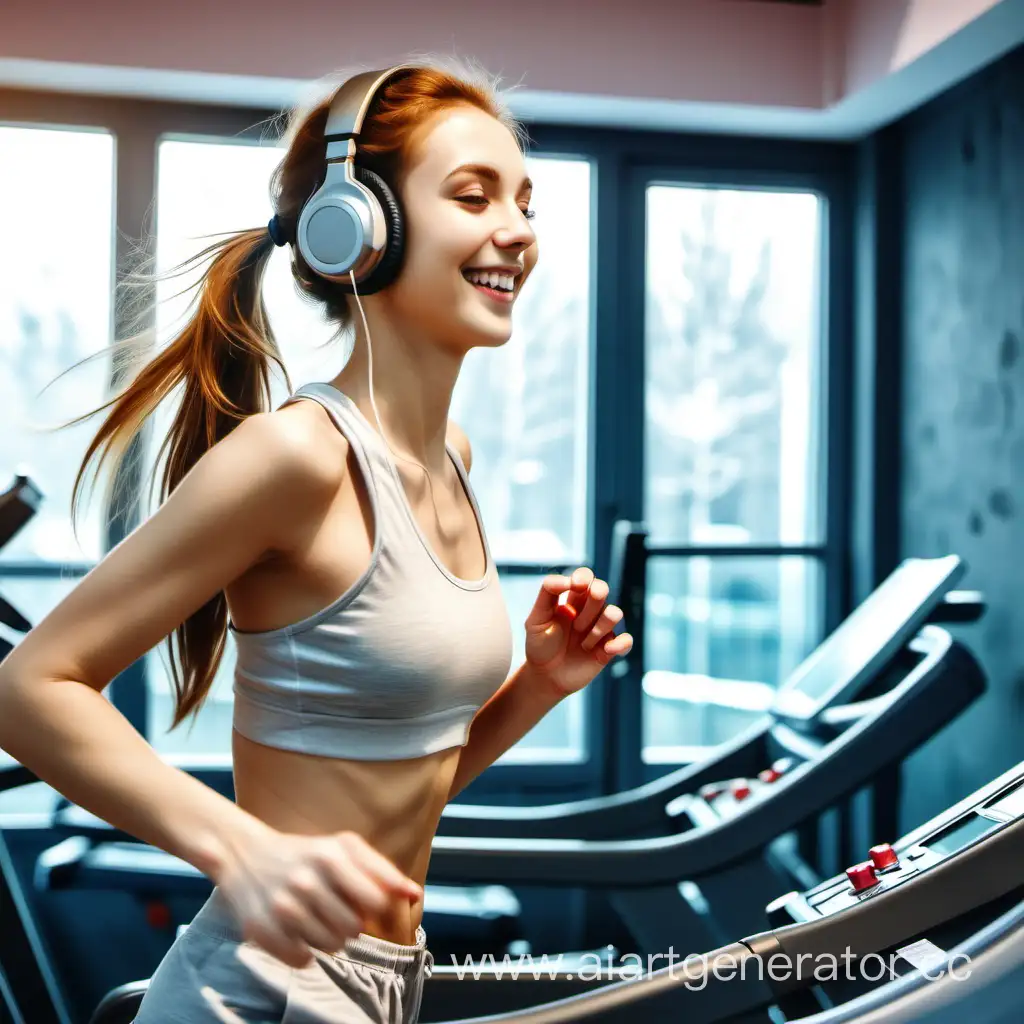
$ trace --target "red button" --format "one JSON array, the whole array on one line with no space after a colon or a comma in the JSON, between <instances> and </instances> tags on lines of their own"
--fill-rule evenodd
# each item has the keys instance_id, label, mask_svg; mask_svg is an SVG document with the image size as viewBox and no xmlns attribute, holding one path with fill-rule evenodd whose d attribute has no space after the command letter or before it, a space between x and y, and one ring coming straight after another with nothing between
<instances>
[{"instance_id":1,"label":"red button","mask_svg":"<svg viewBox=\"0 0 1024 1024\"><path fill-rule=\"evenodd\" d=\"M853 886L854 892L860 892L871 888L879 883L873 864L867 861L847 869L846 873Z\"/></svg>"},{"instance_id":2,"label":"red button","mask_svg":"<svg viewBox=\"0 0 1024 1024\"><path fill-rule=\"evenodd\" d=\"M765 783L772 783L776 781L781 777L782 773L773 768L768 768L760 772L758 776L759 780Z\"/></svg>"},{"instance_id":3,"label":"red button","mask_svg":"<svg viewBox=\"0 0 1024 1024\"><path fill-rule=\"evenodd\" d=\"M872 863L876 870L883 870L897 866L899 863L898 857L890 844L882 844L872 848L869 852L869 856Z\"/></svg>"},{"instance_id":4,"label":"red button","mask_svg":"<svg viewBox=\"0 0 1024 1024\"><path fill-rule=\"evenodd\" d=\"M171 916L169 907L165 904L158 902L151 902L146 905L146 917L148 925L155 929L165 929L169 927L171 923Z\"/></svg>"},{"instance_id":5,"label":"red button","mask_svg":"<svg viewBox=\"0 0 1024 1024\"><path fill-rule=\"evenodd\" d=\"M699 792L700 797L706 801L710 802L720 795L724 791L724 787L720 783L708 784L702 787Z\"/></svg>"},{"instance_id":6,"label":"red button","mask_svg":"<svg viewBox=\"0 0 1024 1024\"><path fill-rule=\"evenodd\" d=\"M740 801L748 797L751 792L749 785L741 781L733 783L732 790L732 796L736 801Z\"/></svg>"}]
</instances>

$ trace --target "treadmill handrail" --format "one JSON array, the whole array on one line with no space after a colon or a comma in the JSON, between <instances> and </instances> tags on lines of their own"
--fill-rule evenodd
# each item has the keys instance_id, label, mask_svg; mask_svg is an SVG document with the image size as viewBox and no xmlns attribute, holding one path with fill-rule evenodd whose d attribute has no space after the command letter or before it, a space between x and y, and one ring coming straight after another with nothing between
<instances>
[{"instance_id":1,"label":"treadmill handrail","mask_svg":"<svg viewBox=\"0 0 1024 1024\"><path fill-rule=\"evenodd\" d=\"M1011 971L1024 967L1024 900L976 932L944 953L947 965L960 958L966 958L971 967L970 979L959 978L948 972L939 977L917 970L892 980L841 1005L799 1020L799 1024L880 1024L900 1019L909 1021L947 1009L968 994L967 989L976 990L981 986L991 984ZM927 993L927 1005L917 1009L916 1005Z\"/></svg>"},{"instance_id":2,"label":"treadmill handrail","mask_svg":"<svg viewBox=\"0 0 1024 1024\"><path fill-rule=\"evenodd\" d=\"M808 955L812 964L821 955L841 956L848 950L862 956L875 953L963 914L978 904L1006 893L996 876L1017 877L1012 867L1024 851L1024 819L1020 819L973 845L984 848L986 862L997 861L1007 871L971 870L971 886L959 886L948 877L964 871L963 851L922 872L920 876L817 922L803 922L761 933L695 959L706 966L702 975L715 974L714 964L724 954L741 961L759 954L770 963L779 955L800 966L800 955ZM684 964L672 965L636 980L613 983L598 990L508 1013L443 1023L454 1024L567 1024L620 1006L641 1004L670 988L685 985L697 976ZM814 976L779 982L768 972L777 993L809 987ZM893 926L903 930L894 935Z\"/></svg>"},{"instance_id":3,"label":"treadmill handrail","mask_svg":"<svg viewBox=\"0 0 1024 1024\"><path fill-rule=\"evenodd\" d=\"M749 747L767 736L774 721L770 715L760 717L740 733L716 747L711 759L677 769L645 784L609 795L549 804L508 807L497 805L450 804L443 809L438 835L478 836L499 838L518 833L533 823L543 822L544 835L550 838L599 837L610 829L615 834L634 832L666 822L665 807L679 796L687 794L710 782L737 774L746 760Z\"/></svg>"},{"instance_id":4,"label":"treadmill handrail","mask_svg":"<svg viewBox=\"0 0 1024 1024\"><path fill-rule=\"evenodd\" d=\"M608 815L622 815L613 834L625 834L664 824L664 805L708 783L739 774L730 763L723 764L722 759L743 751L747 743L764 732L766 722L788 721L770 714L724 746L719 758L672 772L643 786L611 795L560 803L514 808L491 805L448 805L442 813L438 836L500 837L542 832L545 838L601 838L610 834L613 821ZM931 609L911 643L933 624L931 619L945 600L960 591L947 590ZM977 602L981 598L973 591L964 593L964 603ZM812 727L815 719L788 723ZM888 664L891 659L883 658L881 664Z\"/></svg>"},{"instance_id":5,"label":"treadmill handrail","mask_svg":"<svg viewBox=\"0 0 1024 1024\"><path fill-rule=\"evenodd\" d=\"M790 791L783 816L777 799L764 799L756 792L730 818L710 827L644 839L607 840L438 837L434 841L428 878L431 882L574 885L619 889L677 883L683 879L695 880L749 858L796 824L860 786L880 769L882 744L857 742L866 729L872 725L891 740L892 749L884 751L887 759L904 755L904 747L922 740L908 729L907 722L912 720L929 736L942 709L927 686L920 685L937 673L955 670L962 686L971 671L981 674L973 657L943 629L927 626L918 642L931 650L892 691L896 695L909 690L908 701L893 700L876 719L861 721L823 747L828 756L828 776L823 774L824 759L798 765L772 786L772 793ZM154 863L165 857L169 874L180 874L173 856L155 850ZM965 662L963 668L945 662L957 653Z\"/></svg>"}]
</instances>

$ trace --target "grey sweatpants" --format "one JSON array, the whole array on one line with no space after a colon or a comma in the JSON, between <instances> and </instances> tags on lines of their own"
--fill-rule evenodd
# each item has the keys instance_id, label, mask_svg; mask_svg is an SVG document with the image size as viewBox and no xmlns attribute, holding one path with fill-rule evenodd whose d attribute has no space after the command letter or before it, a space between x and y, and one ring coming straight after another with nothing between
<instances>
[{"instance_id":1,"label":"grey sweatpants","mask_svg":"<svg viewBox=\"0 0 1024 1024\"><path fill-rule=\"evenodd\" d=\"M135 1024L402 1024L415 1024L418 1018L424 980L429 977L433 962L422 927L418 929L415 945L401 945L364 934L347 942L344 952L330 955L314 950L315 962L303 968L293 969L252 942L244 941L225 897L216 889L188 927L180 933L156 969L135 1019Z\"/></svg>"}]
</instances>

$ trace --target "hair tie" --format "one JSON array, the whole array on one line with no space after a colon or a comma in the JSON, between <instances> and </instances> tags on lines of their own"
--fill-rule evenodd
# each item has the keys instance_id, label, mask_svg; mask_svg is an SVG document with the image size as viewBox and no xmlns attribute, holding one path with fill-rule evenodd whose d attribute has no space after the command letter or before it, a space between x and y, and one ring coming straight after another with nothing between
<instances>
[{"instance_id":1,"label":"hair tie","mask_svg":"<svg viewBox=\"0 0 1024 1024\"><path fill-rule=\"evenodd\" d=\"M275 214L268 223L267 227L268 233L276 246L280 247L288 244L289 240L286 236L283 224L279 215Z\"/></svg>"}]
</instances>

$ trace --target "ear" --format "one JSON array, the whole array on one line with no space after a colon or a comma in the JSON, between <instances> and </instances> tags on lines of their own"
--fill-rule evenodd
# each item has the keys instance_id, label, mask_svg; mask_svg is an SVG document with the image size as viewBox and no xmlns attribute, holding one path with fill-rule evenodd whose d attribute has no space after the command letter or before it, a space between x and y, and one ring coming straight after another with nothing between
<instances>
[{"instance_id":1,"label":"ear","mask_svg":"<svg viewBox=\"0 0 1024 1024\"><path fill-rule=\"evenodd\" d=\"M459 425L449 418L447 425L447 441L455 447L461 457L467 473L470 471L472 455L470 443L466 435L459 426Z\"/></svg>"}]
</instances>

